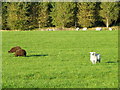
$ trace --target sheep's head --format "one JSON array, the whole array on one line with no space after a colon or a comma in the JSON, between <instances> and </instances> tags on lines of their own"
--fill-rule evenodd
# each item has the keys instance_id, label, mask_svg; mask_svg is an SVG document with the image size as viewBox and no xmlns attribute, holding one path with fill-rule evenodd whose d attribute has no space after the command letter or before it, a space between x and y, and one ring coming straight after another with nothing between
<instances>
[{"instance_id":1,"label":"sheep's head","mask_svg":"<svg viewBox=\"0 0 120 90\"><path fill-rule=\"evenodd\" d=\"M90 55L95 55L97 53L95 52L90 52Z\"/></svg>"}]
</instances>

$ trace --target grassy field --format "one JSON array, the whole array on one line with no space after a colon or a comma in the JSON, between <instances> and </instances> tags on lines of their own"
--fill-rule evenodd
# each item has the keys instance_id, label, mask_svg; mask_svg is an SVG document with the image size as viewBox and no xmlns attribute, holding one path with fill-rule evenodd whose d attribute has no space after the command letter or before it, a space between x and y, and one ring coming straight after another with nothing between
<instances>
[{"instance_id":1,"label":"grassy field","mask_svg":"<svg viewBox=\"0 0 120 90\"><path fill-rule=\"evenodd\" d=\"M4 31L6 32L2 32L2 49L3 55L2 53L3 58L2 65L2 76L3 88L117 88L118 86L118 64L117 60L118 56L118 31ZM14 57L14 54L12 54L8 53L8 50L14 46L20 46L27 51L27 57ZM102 59L101 63L98 63L94 65L90 62L89 57L89 52L92 52L90 51L94 51L101 54Z\"/></svg>"}]
</instances>

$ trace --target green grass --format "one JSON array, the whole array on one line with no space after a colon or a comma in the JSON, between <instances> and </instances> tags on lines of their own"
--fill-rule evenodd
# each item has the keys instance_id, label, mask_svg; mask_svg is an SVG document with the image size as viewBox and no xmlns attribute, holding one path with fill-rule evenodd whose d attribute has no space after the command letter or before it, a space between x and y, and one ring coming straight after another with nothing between
<instances>
[{"instance_id":1,"label":"green grass","mask_svg":"<svg viewBox=\"0 0 120 90\"><path fill-rule=\"evenodd\" d=\"M118 86L118 61L117 63L118 55L118 31L4 31L6 32L2 32L2 54L3 58L2 65L2 78L3 88L117 88ZM14 57L14 54L12 54L8 53L8 50L14 46L20 46L27 51L27 57ZM102 59L101 63L98 63L94 65L90 62L89 57L89 52L92 52L90 51L94 51L101 54L102 58Z\"/></svg>"}]
</instances>

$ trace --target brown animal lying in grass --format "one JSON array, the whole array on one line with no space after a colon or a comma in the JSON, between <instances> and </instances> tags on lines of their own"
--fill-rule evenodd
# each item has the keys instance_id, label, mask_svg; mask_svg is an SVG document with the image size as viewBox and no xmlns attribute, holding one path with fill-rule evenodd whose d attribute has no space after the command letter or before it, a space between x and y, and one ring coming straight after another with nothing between
<instances>
[{"instance_id":1,"label":"brown animal lying in grass","mask_svg":"<svg viewBox=\"0 0 120 90\"><path fill-rule=\"evenodd\" d=\"M15 53L16 58L18 56L26 56L26 51L23 49L18 49Z\"/></svg>"},{"instance_id":2,"label":"brown animal lying in grass","mask_svg":"<svg viewBox=\"0 0 120 90\"><path fill-rule=\"evenodd\" d=\"M7 52L10 53L14 53L15 51L15 56L26 56L26 51L19 46L17 46L12 48L11 47L10 51Z\"/></svg>"},{"instance_id":3,"label":"brown animal lying in grass","mask_svg":"<svg viewBox=\"0 0 120 90\"><path fill-rule=\"evenodd\" d=\"M17 52L15 51L22 48L19 46L17 46L12 48L7 52L10 53Z\"/></svg>"}]
</instances>

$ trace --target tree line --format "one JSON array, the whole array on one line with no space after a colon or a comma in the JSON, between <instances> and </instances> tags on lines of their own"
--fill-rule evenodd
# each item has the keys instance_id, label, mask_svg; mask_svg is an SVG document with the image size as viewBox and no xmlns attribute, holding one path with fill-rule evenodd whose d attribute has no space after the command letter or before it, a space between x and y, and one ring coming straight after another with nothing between
<instances>
[{"instance_id":1,"label":"tree line","mask_svg":"<svg viewBox=\"0 0 120 90\"><path fill-rule=\"evenodd\" d=\"M107 27L115 25L120 25L120 3L118 2L2 2L2 29L5 30L31 30L36 28L53 27L63 28L66 27L68 28L73 27L88 27L105 26Z\"/></svg>"}]
</instances>

